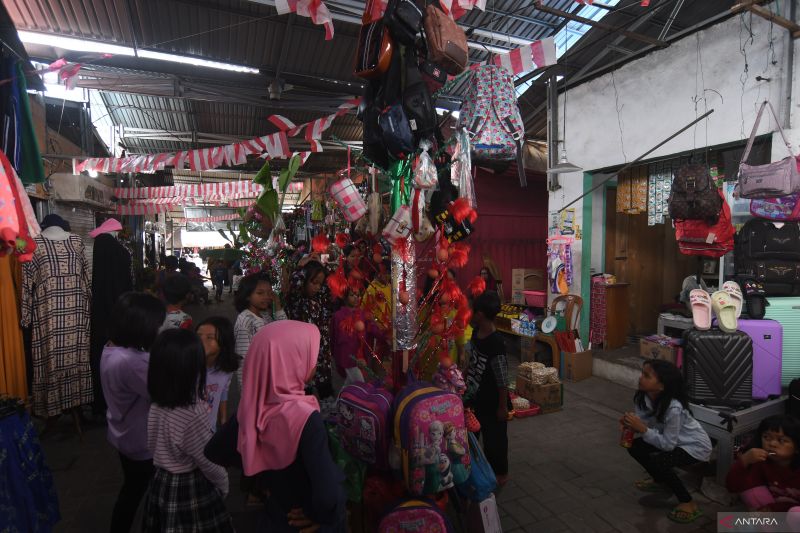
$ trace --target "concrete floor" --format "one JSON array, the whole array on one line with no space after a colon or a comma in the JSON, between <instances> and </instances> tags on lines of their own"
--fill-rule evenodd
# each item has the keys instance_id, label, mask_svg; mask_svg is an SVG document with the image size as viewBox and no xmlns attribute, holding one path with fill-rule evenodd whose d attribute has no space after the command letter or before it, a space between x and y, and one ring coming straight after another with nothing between
<instances>
[{"instance_id":1,"label":"concrete floor","mask_svg":"<svg viewBox=\"0 0 800 533\"><path fill-rule=\"evenodd\" d=\"M578 532L634 531L663 532L717 531L717 512L731 509L710 501L697 491L702 480L696 470L685 477L705 515L691 525L680 525L670 522L665 515L676 502L673 498L643 494L633 487L633 482L646 475L619 445L617 421L621 412L631 408L633 390L596 377L581 382L565 384L564 409L558 412L514 421L509 424L511 480L497 497L504 531L508 533L573 531ZM111 510L121 483L121 471L116 453L105 440L105 426L100 423L85 427L83 442L79 440L70 421L64 417L55 433L42 442L47 460L53 472L60 500L62 519L54 531L61 533L107 532ZM254 532L255 511L245 508L243 495L238 491L238 474L231 471L231 494L226 502L240 532ZM235 317L230 296L226 293L224 303L186 309L196 321L213 314ZM139 529L138 520L132 531Z\"/></svg>"}]
</instances>

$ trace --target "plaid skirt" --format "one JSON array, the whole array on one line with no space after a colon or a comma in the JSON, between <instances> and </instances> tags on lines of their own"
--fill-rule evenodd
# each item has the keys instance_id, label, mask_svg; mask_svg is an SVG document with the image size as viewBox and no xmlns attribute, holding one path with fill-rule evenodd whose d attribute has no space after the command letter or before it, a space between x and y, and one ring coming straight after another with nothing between
<instances>
[{"instance_id":1,"label":"plaid skirt","mask_svg":"<svg viewBox=\"0 0 800 533\"><path fill-rule=\"evenodd\" d=\"M143 529L144 533L185 533L216 532L235 532L232 519L226 508L221 494L199 469L186 473L174 474L157 467L150 485L144 508Z\"/></svg>"}]
</instances>

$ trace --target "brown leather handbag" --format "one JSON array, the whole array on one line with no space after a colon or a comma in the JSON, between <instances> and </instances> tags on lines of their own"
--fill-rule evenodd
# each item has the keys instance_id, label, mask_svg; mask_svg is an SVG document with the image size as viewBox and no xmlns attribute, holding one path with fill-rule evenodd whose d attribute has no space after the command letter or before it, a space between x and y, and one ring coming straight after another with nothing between
<instances>
[{"instance_id":1,"label":"brown leather handbag","mask_svg":"<svg viewBox=\"0 0 800 533\"><path fill-rule=\"evenodd\" d=\"M466 69L468 61L468 52L467 39L463 30L447 15L439 8L432 4L426 8L423 24L428 51L429 60L440 66L448 73L452 75L457 75Z\"/></svg>"}]
</instances>

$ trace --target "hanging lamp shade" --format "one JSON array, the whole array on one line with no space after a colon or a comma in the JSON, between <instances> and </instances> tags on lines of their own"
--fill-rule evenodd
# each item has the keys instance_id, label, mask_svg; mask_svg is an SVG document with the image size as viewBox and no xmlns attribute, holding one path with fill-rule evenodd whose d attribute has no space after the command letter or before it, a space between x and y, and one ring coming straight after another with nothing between
<instances>
[{"instance_id":1,"label":"hanging lamp shade","mask_svg":"<svg viewBox=\"0 0 800 533\"><path fill-rule=\"evenodd\" d=\"M562 150L560 159L558 163L546 171L549 174L557 174L577 172L581 172L583 169L576 165L569 162L566 155L566 150Z\"/></svg>"}]
</instances>

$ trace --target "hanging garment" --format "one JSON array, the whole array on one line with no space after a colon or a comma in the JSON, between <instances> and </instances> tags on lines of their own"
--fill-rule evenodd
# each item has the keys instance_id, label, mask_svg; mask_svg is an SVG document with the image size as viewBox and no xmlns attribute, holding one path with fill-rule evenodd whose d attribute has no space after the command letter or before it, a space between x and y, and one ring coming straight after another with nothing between
<instances>
[{"instance_id":1,"label":"hanging garment","mask_svg":"<svg viewBox=\"0 0 800 533\"><path fill-rule=\"evenodd\" d=\"M18 138L21 145L19 166L15 167L23 183L39 183L44 182L46 178L40 150L32 118L28 96L25 75L23 69L22 62L17 62L16 69L18 84L18 98L20 109L20 117Z\"/></svg>"},{"instance_id":2,"label":"hanging garment","mask_svg":"<svg viewBox=\"0 0 800 533\"><path fill-rule=\"evenodd\" d=\"M81 238L72 233L64 240L51 240L42 235L35 238L37 247L31 262L23 264L22 327L32 326L33 385L32 390L34 414L54 416L67 409L89 403L93 400L90 362L90 305L91 295L88 263Z\"/></svg>"},{"instance_id":3,"label":"hanging garment","mask_svg":"<svg viewBox=\"0 0 800 533\"><path fill-rule=\"evenodd\" d=\"M640 214L647 212L647 200L648 202L647 192L648 180L645 174L633 174L629 172L619 177L617 189L617 212L627 214Z\"/></svg>"},{"instance_id":4,"label":"hanging garment","mask_svg":"<svg viewBox=\"0 0 800 533\"><path fill-rule=\"evenodd\" d=\"M131 256L127 249L111 234L106 233L98 235L95 239L93 250L91 324L91 356L92 380L95 385L94 392L94 407L96 412L105 411L105 403L99 378L99 371L100 359L104 347L108 340L108 329L111 320L113 306L121 294L133 290L132 280L130 275L131 263Z\"/></svg>"},{"instance_id":5,"label":"hanging garment","mask_svg":"<svg viewBox=\"0 0 800 533\"><path fill-rule=\"evenodd\" d=\"M670 196L673 176L672 171L667 168L657 170L652 166L649 177L647 205L648 219L648 226L652 226L658 224L663 224L666 216L668 216L668 200Z\"/></svg>"},{"instance_id":6,"label":"hanging garment","mask_svg":"<svg viewBox=\"0 0 800 533\"><path fill-rule=\"evenodd\" d=\"M3 531L39 533L48 533L60 519L57 493L54 486L52 473L46 465L37 434L29 415L24 412L20 414L13 414L0 418L0 514L2 521Z\"/></svg>"},{"instance_id":7,"label":"hanging garment","mask_svg":"<svg viewBox=\"0 0 800 533\"><path fill-rule=\"evenodd\" d=\"M17 268L16 263L10 255L0 257L0 391L21 398L27 398L28 394L26 375L25 353L22 334L19 324L19 317L16 293L18 286L14 279L12 269Z\"/></svg>"},{"instance_id":8,"label":"hanging garment","mask_svg":"<svg viewBox=\"0 0 800 533\"><path fill-rule=\"evenodd\" d=\"M34 237L40 233L39 225L35 218L33 208L21 182L12 165L4 153L0 151L0 254L13 253L19 256L20 261L25 262L30 260L35 249Z\"/></svg>"}]
</instances>

